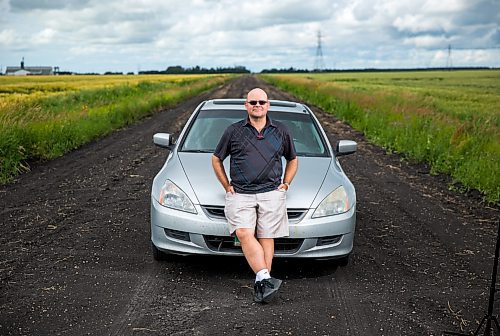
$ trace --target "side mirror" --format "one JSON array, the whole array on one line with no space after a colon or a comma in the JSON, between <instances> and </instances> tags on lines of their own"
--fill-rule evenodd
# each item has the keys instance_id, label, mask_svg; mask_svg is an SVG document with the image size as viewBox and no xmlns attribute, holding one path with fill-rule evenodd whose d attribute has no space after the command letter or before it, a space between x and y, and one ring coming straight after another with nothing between
<instances>
[{"instance_id":1,"label":"side mirror","mask_svg":"<svg viewBox=\"0 0 500 336\"><path fill-rule=\"evenodd\" d=\"M357 148L357 144L355 141L347 140L341 140L337 142L336 149L336 156L342 156L351 154L356 152Z\"/></svg>"},{"instance_id":2,"label":"side mirror","mask_svg":"<svg viewBox=\"0 0 500 336\"><path fill-rule=\"evenodd\" d=\"M153 140L154 144L160 147L165 148L172 150L175 144L173 137L173 135L166 133L157 133L153 135Z\"/></svg>"}]
</instances>

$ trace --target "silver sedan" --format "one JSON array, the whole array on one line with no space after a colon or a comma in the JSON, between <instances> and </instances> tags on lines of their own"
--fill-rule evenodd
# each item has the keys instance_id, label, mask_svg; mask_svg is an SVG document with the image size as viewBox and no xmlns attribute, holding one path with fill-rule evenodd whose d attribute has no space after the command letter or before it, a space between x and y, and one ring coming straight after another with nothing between
<instances>
[{"instance_id":1,"label":"silver sedan","mask_svg":"<svg viewBox=\"0 0 500 336\"><path fill-rule=\"evenodd\" d=\"M202 102L193 113L175 142L171 134L155 133L153 140L156 145L171 150L164 165L153 181L151 197L151 236L153 256L157 260L165 259L168 254L243 255L239 242L230 236L224 213L225 193L214 173L211 164L211 158L224 130L231 124L247 117L243 99L216 99ZM353 247L356 218L356 196L354 187L341 168L337 157L355 152L357 148L356 142L341 139L333 150L323 129L311 110L305 105L294 102L271 100L268 114L271 119L280 121L288 127L292 135L299 160L299 168L287 195L287 207L290 231L290 237L275 239L275 257L322 258L338 258L343 265L347 264ZM228 158L223 164L229 177L229 163Z\"/></svg>"}]
</instances>

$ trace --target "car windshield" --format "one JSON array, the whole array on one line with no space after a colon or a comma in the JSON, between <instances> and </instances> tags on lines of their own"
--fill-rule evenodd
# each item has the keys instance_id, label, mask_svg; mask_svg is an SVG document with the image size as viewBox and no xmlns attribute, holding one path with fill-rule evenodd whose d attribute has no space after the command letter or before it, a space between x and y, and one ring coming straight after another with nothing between
<instances>
[{"instance_id":1,"label":"car windshield","mask_svg":"<svg viewBox=\"0 0 500 336\"><path fill-rule=\"evenodd\" d=\"M227 127L232 124L247 117L246 111L222 110L201 110L188 131L181 146L180 152L200 152L213 153L222 135ZM293 138L296 150L298 156L329 156L324 140L317 128L313 119L309 114L268 111L268 114L272 120L276 120L285 124L288 128Z\"/></svg>"}]
</instances>

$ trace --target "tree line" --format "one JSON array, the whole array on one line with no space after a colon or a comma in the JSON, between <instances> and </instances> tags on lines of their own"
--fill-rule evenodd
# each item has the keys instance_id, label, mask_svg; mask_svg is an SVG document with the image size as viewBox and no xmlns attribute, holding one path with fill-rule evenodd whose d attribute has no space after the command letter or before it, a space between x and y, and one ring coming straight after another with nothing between
<instances>
[{"instance_id":1,"label":"tree line","mask_svg":"<svg viewBox=\"0 0 500 336\"><path fill-rule=\"evenodd\" d=\"M139 71L139 74L205 74L228 73L250 73L250 71L243 66L227 67L208 68L204 68L199 66L184 68L181 66L170 66L164 70L151 70Z\"/></svg>"}]
</instances>

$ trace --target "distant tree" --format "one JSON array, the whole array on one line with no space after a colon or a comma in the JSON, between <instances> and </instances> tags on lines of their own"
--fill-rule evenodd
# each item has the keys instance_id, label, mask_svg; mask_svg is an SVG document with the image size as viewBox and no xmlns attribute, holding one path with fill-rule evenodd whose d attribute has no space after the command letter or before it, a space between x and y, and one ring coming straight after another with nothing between
<instances>
[{"instance_id":1,"label":"distant tree","mask_svg":"<svg viewBox=\"0 0 500 336\"><path fill-rule=\"evenodd\" d=\"M165 74L165 71L151 70L146 70L144 71L140 71L137 73L142 74Z\"/></svg>"},{"instance_id":2,"label":"distant tree","mask_svg":"<svg viewBox=\"0 0 500 336\"><path fill-rule=\"evenodd\" d=\"M288 68L278 69L275 68L269 69L264 69L260 72L263 73L305 73L309 72L309 70L303 69L296 69L292 67Z\"/></svg>"},{"instance_id":3,"label":"distant tree","mask_svg":"<svg viewBox=\"0 0 500 336\"><path fill-rule=\"evenodd\" d=\"M250 71L243 66L227 67L209 68L211 69L203 68L197 65L197 66L189 68L184 68L178 65L176 66L169 66L165 71L152 70L140 71L139 74L205 74L228 73L250 73Z\"/></svg>"},{"instance_id":4,"label":"distant tree","mask_svg":"<svg viewBox=\"0 0 500 336\"><path fill-rule=\"evenodd\" d=\"M180 74L185 73L185 70L181 67L183 66L170 66L166 69L166 73L169 74Z\"/></svg>"}]
</instances>

